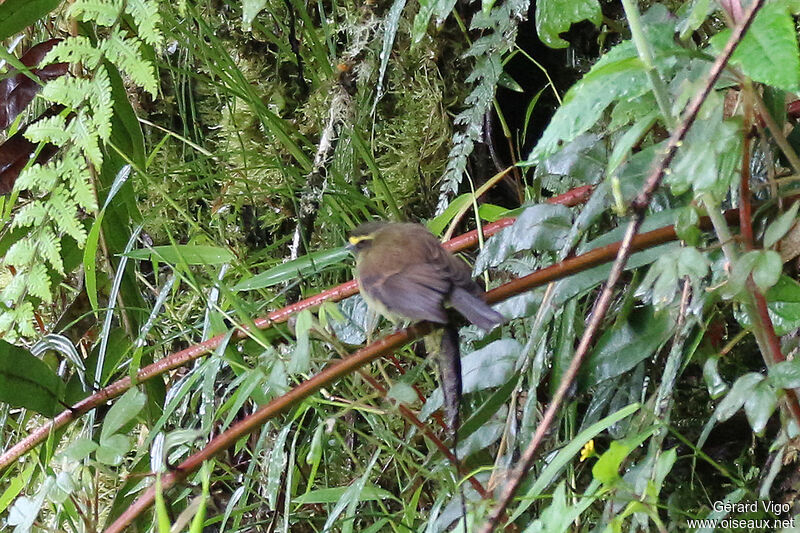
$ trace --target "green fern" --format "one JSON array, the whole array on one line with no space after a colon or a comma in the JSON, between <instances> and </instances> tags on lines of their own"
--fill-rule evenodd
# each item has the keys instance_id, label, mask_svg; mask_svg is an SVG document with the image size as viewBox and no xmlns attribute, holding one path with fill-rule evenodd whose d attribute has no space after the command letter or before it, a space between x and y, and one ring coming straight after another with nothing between
<instances>
[{"instance_id":1,"label":"green fern","mask_svg":"<svg viewBox=\"0 0 800 533\"><path fill-rule=\"evenodd\" d=\"M63 236L70 236L79 246L83 246L87 238L85 215L96 213L98 206L92 177L100 174L104 159L104 152L111 136L114 105L109 63L126 75L131 83L155 96L159 87L154 66L141 54L144 44L156 47L162 42L157 2L153 0L77 0L69 7L69 15L83 22L100 26L96 42L85 36L68 37L52 49L43 60L41 66L56 62L80 63L86 74L80 77L63 76L48 83L39 94L41 98L65 108L60 114L39 120L26 130L26 137L34 143L48 143L61 148L56 158L44 165L30 163L21 173L15 184L15 190L29 190L26 203L15 208L11 228L27 228L28 232L11 245L2 260L2 266L12 267L15 274L0 287L0 335L12 342L18 338L35 336L34 311L39 302L52 303L52 273L66 274L61 245ZM130 32L130 26L121 27L123 10L130 15L138 30L138 36Z\"/></svg>"},{"instance_id":2,"label":"green fern","mask_svg":"<svg viewBox=\"0 0 800 533\"><path fill-rule=\"evenodd\" d=\"M510 0L496 7L487 13L483 11L476 13L471 22L471 30L485 30L484 35L475 41L465 55L476 58L476 63L473 71L467 79L467 83L475 83L474 89L465 100L465 109L455 117L454 123L463 128L454 134L447 165L441 182L437 213L443 212L450 200L457 192L465 172L467 161L482 130L483 117L491 106L495 90L502 71L501 57L511 49L515 42L518 23L528 10L529 0Z\"/></svg>"}]
</instances>

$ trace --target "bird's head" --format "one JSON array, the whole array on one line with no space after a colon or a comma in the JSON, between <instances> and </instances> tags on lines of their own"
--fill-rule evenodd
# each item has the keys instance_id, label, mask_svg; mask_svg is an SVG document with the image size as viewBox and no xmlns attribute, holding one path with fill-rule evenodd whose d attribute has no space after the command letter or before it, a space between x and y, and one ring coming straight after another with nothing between
<instances>
[{"instance_id":1,"label":"bird's head","mask_svg":"<svg viewBox=\"0 0 800 533\"><path fill-rule=\"evenodd\" d=\"M376 221L363 224L354 229L349 235L347 247L355 256L371 247L379 231L386 226L385 222Z\"/></svg>"}]
</instances>

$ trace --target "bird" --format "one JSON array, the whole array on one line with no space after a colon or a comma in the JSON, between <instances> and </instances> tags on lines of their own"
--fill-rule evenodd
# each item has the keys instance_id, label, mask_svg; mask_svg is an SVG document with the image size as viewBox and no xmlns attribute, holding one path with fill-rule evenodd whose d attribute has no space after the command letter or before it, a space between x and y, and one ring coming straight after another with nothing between
<instances>
[{"instance_id":1,"label":"bird","mask_svg":"<svg viewBox=\"0 0 800 533\"><path fill-rule=\"evenodd\" d=\"M445 326L426 338L425 347L437 358L447 424L451 431L453 454L456 460L456 470L461 471L457 453L459 422L459 409L462 393L462 379L458 331L450 315L449 308L454 309L471 323L488 331L505 322L503 315L491 308L482 298L483 290L472 278L470 269L466 263L443 248L440 242L425 226L415 223L373 221L360 225L348 237L348 247L356 256L356 277L360 291L368 306L397 324L403 321L428 321ZM464 531L467 531L465 496L459 484Z\"/></svg>"},{"instance_id":2,"label":"bird","mask_svg":"<svg viewBox=\"0 0 800 533\"><path fill-rule=\"evenodd\" d=\"M417 321L426 320L439 324L451 323L447 308L453 308L471 323L489 332L506 319L481 299L482 289L472 278L470 269L465 262L449 253L426 227L420 224L375 221L360 225L348 236L349 248L356 257L356 275L361 293L369 306L396 324L404 320Z\"/></svg>"}]
</instances>

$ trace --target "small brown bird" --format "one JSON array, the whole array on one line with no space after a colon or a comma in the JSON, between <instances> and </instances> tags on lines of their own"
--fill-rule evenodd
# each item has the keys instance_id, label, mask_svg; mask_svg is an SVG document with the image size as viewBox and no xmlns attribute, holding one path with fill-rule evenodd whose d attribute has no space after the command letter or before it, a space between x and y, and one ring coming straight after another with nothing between
<instances>
[{"instance_id":1,"label":"small brown bird","mask_svg":"<svg viewBox=\"0 0 800 533\"><path fill-rule=\"evenodd\" d=\"M488 305L481 297L482 289L471 277L471 272L466 263L451 254L443 248L437 238L422 225L413 223L370 222L357 227L349 236L349 247L356 256L356 276L363 296L370 306L394 322L405 320L419 321L424 320L442 324L449 323L446 306L452 307L472 323L488 331L505 321L504 317Z\"/></svg>"},{"instance_id":2,"label":"small brown bird","mask_svg":"<svg viewBox=\"0 0 800 533\"><path fill-rule=\"evenodd\" d=\"M444 325L443 329L428 336L425 343L429 353L435 355L438 363L447 421L452 433L452 447L457 471L461 469L457 456L459 421L459 408L462 392L462 382L458 332L448 316L447 307L452 307L472 323L488 331L505 321L504 317L488 305L481 297L483 290L471 277L471 271L467 264L445 250L437 238L422 225L413 223L370 222L357 227L349 237L349 247L356 256L356 275L362 295L369 306L396 323L405 320L419 321L426 320ZM466 509L463 491L461 491L462 515L466 532Z\"/></svg>"}]
</instances>

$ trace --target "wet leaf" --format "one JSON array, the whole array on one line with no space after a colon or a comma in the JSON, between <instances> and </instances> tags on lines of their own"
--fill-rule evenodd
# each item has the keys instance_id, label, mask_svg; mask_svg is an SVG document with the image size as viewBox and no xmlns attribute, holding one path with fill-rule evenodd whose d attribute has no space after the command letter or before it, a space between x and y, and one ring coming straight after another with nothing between
<instances>
[{"instance_id":1,"label":"wet leaf","mask_svg":"<svg viewBox=\"0 0 800 533\"><path fill-rule=\"evenodd\" d=\"M563 206L548 204L539 204L526 208L512 226L506 228L489 239L475 262L474 271L479 272L498 265L515 253L524 250L557 250L561 248L572 224L572 218L569 209Z\"/></svg>"},{"instance_id":2,"label":"wet leaf","mask_svg":"<svg viewBox=\"0 0 800 533\"><path fill-rule=\"evenodd\" d=\"M703 368L703 375L709 394L712 399L716 399L720 397L726 392L728 391L728 386L719 373L718 366L719 357L715 356L711 356L706 361Z\"/></svg>"},{"instance_id":3,"label":"wet leaf","mask_svg":"<svg viewBox=\"0 0 800 533\"><path fill-rule=\"evenodd\" d=\"M800 358L778 362L769 369L769 380L775 387L784 389L800 387Z\"/></svg>"}]
</instances>

